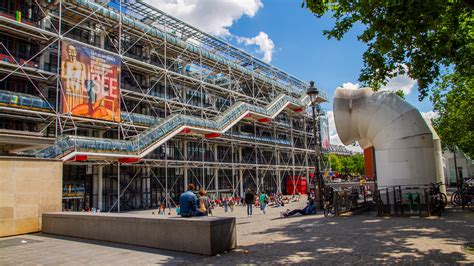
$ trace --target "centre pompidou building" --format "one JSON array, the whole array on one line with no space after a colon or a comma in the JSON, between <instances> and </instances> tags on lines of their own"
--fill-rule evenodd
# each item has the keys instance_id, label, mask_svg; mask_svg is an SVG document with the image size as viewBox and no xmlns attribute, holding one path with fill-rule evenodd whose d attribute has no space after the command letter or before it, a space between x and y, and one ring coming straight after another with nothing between
<instances>
[{"instance_id":1,"label":"centre pompidou building","mask_svg":"<svg viewBox=\"0 0 474 266\"><path fill-rule=\"evenodd\" d=\"M282 192L289 177L311 177L315 164L313 122L307 111L310 99L305 95L309 84L229 44L140 1L36 0L4 0L0 4L0 151L1 156L33 157L43 160L61 160L63 164L63 209L73 210L94 207L109 211L154 207L163 204L172 206L189 181L205 189L215 197L241 195L247 187L255 191Z\"/></svg>"}]
</instances>

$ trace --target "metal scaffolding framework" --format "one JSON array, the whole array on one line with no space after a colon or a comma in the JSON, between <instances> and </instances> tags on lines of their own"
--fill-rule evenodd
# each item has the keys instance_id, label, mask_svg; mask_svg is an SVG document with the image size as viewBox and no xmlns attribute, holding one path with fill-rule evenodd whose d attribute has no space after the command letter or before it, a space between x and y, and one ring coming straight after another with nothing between
<instances>
[{"instance_id":1,"label":"metal scaffolding framework","mask_svg":"<svg viewBox=\"0 0 474 266\"><path fill-rule=\"evenodd\" d=\"M285 179L298 175L309 178L315 166L313 126L306 110L309 101L304 95L309 84L274 67L225 42L140 1L44 0L5 0L0 7L0 118L0 153L4 155L37 156L64 160L64 183L76 188L79 195L65 195L64 209L95 207L108 212L139 208L152 208L160 205L173 206L188 182L192 182L216 196L241 196L245 188L250 187L256 191L285 192ZM61 56L62 42L72 43L120 58L121 72L119 81L120 119L113 121L78 116L63 112L65 93L61 79ZM321 98L328 99L323 92Z\"/></svg>"}]
</instances>

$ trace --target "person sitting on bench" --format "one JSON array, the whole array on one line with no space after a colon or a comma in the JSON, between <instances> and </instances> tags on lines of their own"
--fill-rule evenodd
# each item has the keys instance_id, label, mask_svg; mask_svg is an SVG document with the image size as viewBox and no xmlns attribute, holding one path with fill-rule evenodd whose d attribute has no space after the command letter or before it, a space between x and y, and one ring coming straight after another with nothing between
<instances>
[{"instance_id":1,"label":"person sitting on bench","mask_svg":"<svg viewBox=\"0 0 474 266\"><path fill-rule=\"evenodd\" d=\"M282 213L284 217L288 217L294 215L298 213L302 215L316 214L316 208L315 203L313 199L310 199L308 202L306 207L302 209L296 209L292 211L291 211L288 209L286 213Z\"/></svg>"},{"instance_id":2,"label":"person sitting on bench","mask_svg":"<svg viewBox=\"0 0 474 266\"><path fill-rule=\"evenodd\" d=\"M188 190L182 194L181 193L179 201L180 209L180 213L182 217L204 216L206 214L198 210L198 203L199 201L197 197L193 192L195 188L194 184L190 183L189 185L188 183Z\"/></svg>"}]
</instances>

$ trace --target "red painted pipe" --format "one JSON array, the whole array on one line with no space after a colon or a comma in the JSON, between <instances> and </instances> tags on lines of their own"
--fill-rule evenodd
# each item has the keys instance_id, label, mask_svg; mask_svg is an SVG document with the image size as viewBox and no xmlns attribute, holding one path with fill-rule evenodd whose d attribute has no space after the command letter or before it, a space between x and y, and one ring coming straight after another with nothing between
<instances>
[{"instance_id":1,"label":"red painted pipe","mask_svg":"<svg viewBox=\"0 0 474 266\"><path fill-rule=\"evenodd\" d=\"M211 133L203 135L206 137L204 138L216 138L221 136L221 134L219 133Z\"/></svg>"}]
</instances>

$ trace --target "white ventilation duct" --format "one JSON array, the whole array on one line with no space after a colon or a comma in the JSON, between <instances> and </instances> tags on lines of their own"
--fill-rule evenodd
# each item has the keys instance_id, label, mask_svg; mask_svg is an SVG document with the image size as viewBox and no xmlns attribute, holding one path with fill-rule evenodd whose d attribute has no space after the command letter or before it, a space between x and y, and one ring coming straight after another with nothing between
<instances>
[{"instance_id":1,"label":"white ventilation duct","mask_svg":"<svg viewBox=\"0 0 474 266\"><path fill-rule=\"evenodd\" d=\"M356 90L339 88L335 91L334 102L334 115L337 132L342 142L347 145L357 140L363 149L374 146L375 154L377 179L379 188L398 185L420 185L432 182L444 182L443 174L439 172L436 165L443 166L439 157L435 163L435 155L433 133L417 109L393 93L387 92L375 92L370 88Z\"/></svg>"},{"instance_id":2,"label":"white ventilation duct","mask_svg":"<svg viewBox=\"0 0 474 266\"><path fill-rule=\"evenodd\" d=\"M443 182L443 184L447 184L446 183L443 166L444 165L443 160L443 155L442 151L441 140L439 136L434 129L431 124L431 121L430 121L426 119L425 120L431 131L433 136L434 154L435 165L436 177L437 182ZM442 193L446 193L446 186L442 186L441 189Z\"/></svg>"}]
</instances>

